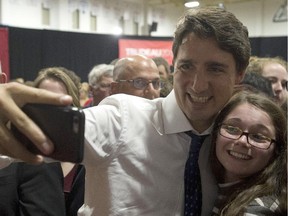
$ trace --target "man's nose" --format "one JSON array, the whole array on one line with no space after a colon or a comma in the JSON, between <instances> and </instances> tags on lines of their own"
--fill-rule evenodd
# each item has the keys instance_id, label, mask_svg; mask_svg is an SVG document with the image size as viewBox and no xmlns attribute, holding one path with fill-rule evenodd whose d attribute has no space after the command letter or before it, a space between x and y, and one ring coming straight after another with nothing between
<instances>
[{"instance_id":1,"label":"man's nose","mask_svg":"<svg viewBox=\"0 0 288 216\"><path fill-rule=\"evenodd\" d=\"M197 72L194 77L193 81L193 85L192 88L194 92L199 93L204 91L207 90L208 86L207 78L206 77L204 73L202 72Z\"/></svg>"}]
</instances>

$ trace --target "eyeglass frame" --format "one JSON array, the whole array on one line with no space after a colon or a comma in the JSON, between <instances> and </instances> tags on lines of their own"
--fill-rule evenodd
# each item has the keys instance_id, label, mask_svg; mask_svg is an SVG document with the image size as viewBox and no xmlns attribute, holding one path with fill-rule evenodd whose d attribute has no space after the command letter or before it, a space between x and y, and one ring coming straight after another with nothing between
<instances>
[{"instance_id":1,"label":"eyeglass frame","mask_svg":"<svg viewBox=\"0 0 288 216\"><path fill-rule=\"evenodd\" d=\"M155 90L159 90L159 89L163 88L164 83L159 79L152 80L148 80L141 78L137 78L135 79L126 80L120 79L122 80L117 80L117 82L127 82L132 83L134 88L141 90L144 90L151 82L152 84L152 85ZM141 87L137 87L135 83L137 83L134 81L145 81L145 86ZM158 82L159 83L159 87L157 88L155 88L155 86Z\"/></svg>"},{"instance_id":2,"label":"eyeglass frame","mask_svg":"<svg viewBox=\"0 0 288 216\"><path fill-rule=\"evenodd\" d=\"M266 136L262 134L260 134L268 140L266 141L270 141L269 145L265 148L260 147L255 145L256 141L254 141L254 144L251 144L251 137L248 135L258 135L254 133L245 132L241 129L238 127L223 123L218 125L218 132L221 136L226 138L228 139L235 140L239 140L244 134L246 137L247 143L253 147L260 149L267 150L269 149L272 144L272 143L276 143L276 140ZM237 139L236 138L228 137L224 135L221 133L221 129L225 130L226 132L232 136L234 134L231 134L224 129L223 126L228 126L239 129L239 133L241 130L241 133ZM253 142L253 139L252 140Z\"/></svg>"}]
</instances>

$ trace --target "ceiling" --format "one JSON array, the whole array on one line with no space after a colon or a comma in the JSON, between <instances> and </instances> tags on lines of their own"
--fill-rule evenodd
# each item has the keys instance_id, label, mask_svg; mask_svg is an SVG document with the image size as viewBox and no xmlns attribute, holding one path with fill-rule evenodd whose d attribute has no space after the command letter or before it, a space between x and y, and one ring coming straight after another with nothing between
<instances>
[{"instance_id":1,"label":"ceiling","mask_svg":"<svg viewBox=\"0 0 288 216\"><path fill-rule=\"evenodd\" d=\"M213 5L218 5L220 3L236 3L243 2L256 1L254 0L197 0L201 3L199 4L204 6ZM184 5L185 0L144 0L150 5L158 5L171 4L180 5ZM139 2L139 0L131 0L129 1ZM257 0L260 1L262 0Z\"/></svg>"}]
</instances>

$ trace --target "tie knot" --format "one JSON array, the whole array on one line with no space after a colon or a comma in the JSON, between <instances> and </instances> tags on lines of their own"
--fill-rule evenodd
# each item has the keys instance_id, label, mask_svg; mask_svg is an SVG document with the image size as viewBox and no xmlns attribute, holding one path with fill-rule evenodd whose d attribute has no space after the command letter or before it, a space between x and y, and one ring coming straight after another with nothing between
<instances>
[{"instance_id":1,"label":"tie knot","mask_svg":"<svg viewBox=\"0 0 288 216\"><path fill-rule=\"evenodd\" d=\"M185 133L188 134L191 138L191 143L190 152L198 152L200 150L201 146L205 139L208 135L197 135L192 132L193 131L189 131Z\"/></svg>"},{"instance_id":2,"label":"tie knot","mask_svg":"<svg viewBox=\"0 0 288 216\"><path fill-rule=\"evenodd\" d=\"M197 143L195 142L202 144L207 136L210 136L208 135L197 135L195 134L191 131L187 131L186 134L188 134L192 139L191 143L192 142L193 143Z\"/></svg>"}]
</instances>

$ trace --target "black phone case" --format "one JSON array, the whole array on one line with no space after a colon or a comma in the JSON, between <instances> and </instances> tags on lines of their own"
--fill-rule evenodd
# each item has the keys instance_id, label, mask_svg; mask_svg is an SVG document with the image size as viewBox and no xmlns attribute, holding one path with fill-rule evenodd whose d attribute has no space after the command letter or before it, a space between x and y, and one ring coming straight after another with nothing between
<instances>
[{"instance_id":1,"label":"black phone case","mask_svg":"<svg viewBox=\"0 0 288 216\"><path fill-rule=\"evenodd\" d=\"M83 159L84 138L85 116L83 111L75 107L69 106L64 107L44 104L26 104L22 109L42 130L50 139L54 144L54 150L52 154L46 155L39 151L35 145L24 135L15 127L12 124L12 130L16 138L23 144L33 153L42 155L61 161L71 162L76 163L80 163Z\"/></svg>"}]
</instances>

